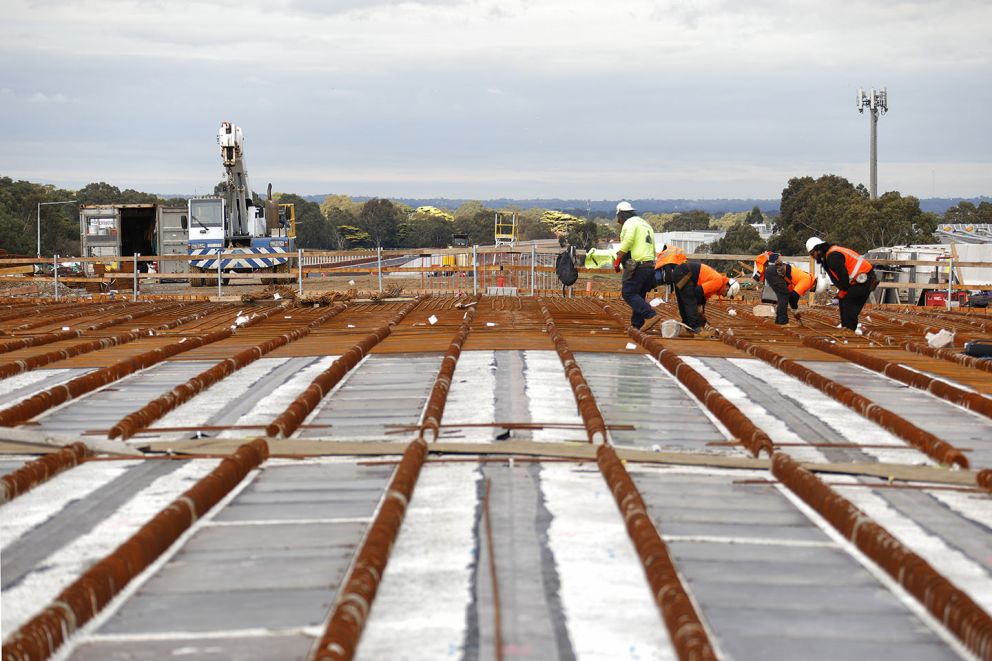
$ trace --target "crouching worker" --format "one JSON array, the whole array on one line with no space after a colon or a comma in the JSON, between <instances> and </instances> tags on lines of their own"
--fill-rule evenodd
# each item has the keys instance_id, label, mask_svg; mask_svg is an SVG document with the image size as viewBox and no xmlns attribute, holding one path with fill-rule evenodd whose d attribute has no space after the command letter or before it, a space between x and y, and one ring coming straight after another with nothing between
<instances>
[{"instance_id":1,"label":"crouching worker","mask_svg":"<svg viewBox=\"0 0 992 661\"><path fill-rule=\"evenodd\" d=\"M618 272L623 271L621 292L623 300L631 307L632 313L630 322L633 327L646 332L657 324L661 319L645 299L646 294L655 287L654 270L655 263L654 230L644 219L639 216L629 202L623 201L616 206L616 220L621 226L618 251L614 264L614 270Z\"/></svg>"},{"instance_id":2,"label":"crouching worker","mask_svg":"<svg viewBox=\"0 0 992 661\"><path fill-rule=\"evenodd\" d=\"M754 265L753 279L759 283L766 282L776 295L777 301L775 323L782 325L788 324L788 307L793 307L797 319L802 319L798 310L799 299L815 285L815 279L810 274L795 266L787 263L779 259L780 255L775 252L767 251L756 257Z\"/></svg>"},{"instance_id":3,"label":"crouching worker","mask_svg":"<svg viewBox=\"0 0 992 661\"><path fill-rule=\"evenodd\" d=\"M811 237L806 244L807 251L822 267L838 290L839 307L841 326L853 330L857 330L859 316L871 293L878 286L878 280L871 263L862 256L851 249L828 243L817 237Z\"/></svg>"},{"instance_id":4,"label":"crouching worker","mask_svg":"<svg viewBox=\"0 0 992 661\"><path fill-rule=\"evenodd\" d=\"M705 305L707 300L715 295L734 297L739 293L740 287L739 283L710 267L697 261L687 261L673 268L672 275L680 314L685 325L690 328L691 332L699 337L709 337L713 333L706 329Z\"/></svg>"}]
</instances>

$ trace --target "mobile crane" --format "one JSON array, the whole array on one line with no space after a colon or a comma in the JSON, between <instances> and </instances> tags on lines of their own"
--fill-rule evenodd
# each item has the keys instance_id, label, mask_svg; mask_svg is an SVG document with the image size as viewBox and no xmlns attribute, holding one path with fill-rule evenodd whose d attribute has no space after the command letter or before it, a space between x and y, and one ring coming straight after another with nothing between
<instances>
[{"instance_id":1,"label":"mobile crane","mask_svg":"<svg viewBox=\"0 0 992 661\"><path fill-rule=\"evenodd\" d=\"M189 222L183 226L189 233L188 245L189 255L201 259L191 259L191 283L193 287L204 286L205 280L196 273L214 272L218 271L217 256L220 252L243 254L243 256L221 258L220 270L225 273L283 273L289 270L288 258L259 253L291 253L295 251L295 206L290 204L277 205L271 201L271 183L268 188L266 201L255 201L244 159L244 140L241 128L224 120L218 132L217 139L225 172L226 191L223 196L198 197L188 200ZM262 277L263 284L278 283L276 278Z\"/></svg>"}]
</instances>

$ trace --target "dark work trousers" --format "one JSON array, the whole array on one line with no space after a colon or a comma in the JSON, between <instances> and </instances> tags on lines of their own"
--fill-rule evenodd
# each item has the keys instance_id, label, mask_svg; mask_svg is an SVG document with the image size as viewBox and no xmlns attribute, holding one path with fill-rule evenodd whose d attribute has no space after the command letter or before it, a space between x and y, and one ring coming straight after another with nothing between
<instances>
[{"instance_id":1,"label":"dark work trousers","mask_svg":"<svg viewBox=\"0 0 992 661\"><path fill-rule=\"evenodd\" d=\"M647 263L629 271L625 270L621 293L624 301L631 307L632 311L630 323L635 328L640 329L647 319L654 317L656 313L645 299L646 294L657 285L655 281L653 264Z\"/></svg>"},{"instance_id":2,"label":"dark work trousers","mask_svg":"<svg viewBox=\"0 0 992 661\"><path fill-rule=\"evenodd\" d=\"M777 298L775 324L784 325L788 323L788 308L790 301L790 294L786 280L778 274L777 270L774 265L769 265L765 270L765 280L769 286L775 293Z\"/></svg>"},{"instance_id":3,"label":"dark work trousers","mask_svg":"<svg viewBox=\"0 0 992 661\"><path fill-rule=\"evenodd\" d=\"M839 308L841 325L845 328L852 330L856 330L860 313L867 301L872 289L872 282L869 278L868 282L861 284L852 284L844 297L839 299Z\"/></svg>"},{"instance_id":4,"label":"dark work trousers","mask_svg":"<svg viewBox=\"0 0 992 661\"><path fill-rule=\"evenodd\" d=\"M680 314L684 323L697 332L705 324L698 311L698 306L705 306L705 298L701 288L698 284L699 264L687 263L676 266L672 275L676 288L676 296ZM677 286L687 275L688 277L682 287Z\"/></svg>"}]
</instances>

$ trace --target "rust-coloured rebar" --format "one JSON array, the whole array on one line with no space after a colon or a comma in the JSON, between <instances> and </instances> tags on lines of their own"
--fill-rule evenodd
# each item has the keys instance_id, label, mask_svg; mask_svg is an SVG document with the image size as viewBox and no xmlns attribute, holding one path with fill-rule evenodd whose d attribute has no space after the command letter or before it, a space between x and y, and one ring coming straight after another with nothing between
<instances>
[{"instance_id":1,"label":"rust-coloured rebar","mask_svg":"<svg viewBox=\"0 0 992 661\"><path fill-rule=\"evenodd\" d=\"M13 426L23 423L53 407L97 389L141 369L149 367L175 355L227 338L233 335L237 326L233 326L201 336L188 337L177 341L117 362L111 365L80 376L36 394L19 403L0 411L0 426ZM283 310L277 306L256 314L239 327L245 328L261 321Z\"/></svg>"},{"instance_id":2,"label":"rust-coloured rebar","mask_svg":"<svg viewBox=\"0 0 992 661\"><path fill-rule=\"evenodd\" d=\"M939 462L964 468L969 466L968 459L961 450L845 386L767 348L728 333L721 333L720 339L725 343L764 361L784 372L817 389L898 436Z\"/></svg>"},{"instance_id":3,"label":"rust-coloured rebar","mask_svg":"<svg viewBox=\"0 0 992 661\"><path fill-rule=\"evenodd\" d=\"M18 469L0 478L0 504L6 503L60 473L79 464L90 452L89 448L81 442L76 442L64 447L60 451L45 455L27 463Z\"/></svg>"},{"instance_id":4,"label":"rust-coloured rebar","mask_svg":"<svg viewBox=\"0 0 992 661\"><path fill-rule=\"evenodd\" d=\"M978 472L976 476L976 481L979 487L992 492L992 469L983 469Z\"/></svg>"},{"instance_id":5,"label":"rust-coloured rebar","mask_svg":"<svg viewBox=\"0 0 992 661\"><path fill-rule=\"evenodd\" d=\"M471 306L466 311L463 321L451 342L442 360L441 366L431 391L419 429L419 437L424 438L425 432L430 431L432 441L436 441L440 433L439 430L451 383L463 345L470 332L472 323L476 313L476 306Z\"/></svg>"},{"instance_id":6,"label":"rust-coloured rebar","mask_svg":"<svg viewBox=\"0 0 992 661\"><path fill-rule=\"evenodd\" d=\"M803 333L787 327L773 324L768 320L763 320L741 310L738 315L750 318L780 333L797 338L806 346L823 352L832 354L910 386L964 407L988 417L992 417L992 400L976 392L965 390L947 382L917 371L908 369L896 363L858 350L850 345L845 346L833 341Z\"/></svg>"},{"instance_id":7,"label":"rust-coloured rebar","mask_svg":"<svg viewBox=\"0 0 992 661\"><path fill-rule=\"evenodd\" d=\"M983 333L992 333L992 322L975 317L971 315L954 312L941 311L937 312L935 308L902 307L897 310L902 313L908 314L919 317L953 323L961 323L970 326Z\"/></svg>"},{"instance_id":8,"label":"rust-coloured rebar","mask_svg":"<svg viewBox=\"0 0 992 661\"><path fill-rule=\"evenodd\" d=\"M2 651L4 660L27 660L36 661L49 658L70 636L98 613L131 581L172 545L185 530L214 506L268 456L268 446L264 440L258 439L240 447L186 492L161 511L130 538L92 567L65 589L40 613L24 624L4 642Z\"/></svg>"},{"instance_id":9,"label":"rust-coloured rebar","mask_svg":"<svg viewBox=\"0 0 992 661\"><path fill-rule=\"evenodd\" d=\"M170 329L187 322L206 316L209 312L204 311L199 313L185 316L150 329L137 329L124 333L89 340L60 349L38 354L22 359L0 364L0 379L6 378L79 355L129 343L141 338L155 335L157 331Z\"/></svg>"},{"instance_id":10,"label":"rust-coloured rebar","mask_svg":"<svg viewBox=\"0 0 992 661\"><path fill-rule=\"evenodd\" d=\"M339 590L334 607L323 635L310 657L318 661L339 661L353 658L394 544L413 494L414 488L427 455L427 444L418 438L409 444L385 492L384 498L363 542L357 553L347 579Z\"/></svg>"},{"instance_id":11,"label":"rust-coloured rebar","mask_svg":"<svg viewBox=\"0 0 992 661\"><path fill-rule=\"evenodd\" d=\"M48 325L63 323L77 318L101 313L113 310L120 310L126 307L128 303L120 302L104 306L93 308L86 306L73 306L69 309L73 310L67 314L35 320L21 324L10 329L6 332L11 333L20 332Z\"/></svg>"},{"instance_id":12,"label":"rust-coloured rebar","mask_svg":"<svg viewBox=\"0 0 992 661\"><path fill-rule=\"evenodd\" d=\"M983 370L992 373L992 361L969 356L953 349L943 348L937 348L902 338L898 338L876 329L862 327L863 337L922 355L943 360L967 367ZM814 312L804 312L804 316L812 316L818 321L829 323L826 318Z\"/></svg>"},{"instance_id":13,"label":"rust-coloured rebar","mask_svg":"<svg viewBox=\"0 0 992 661\"><path fill-rule=\"evenodd\" d=\"M348 306L344 303L339 303L305 325L299 327L249 348L245 349L201 372L192 378L146 404L141 408L126 415L109 430L107 436L111 439L120 437L126 440L177 407L224 378L278 348L294 342L339 313Z\"/></svg>"},{"instance_id":14,"label":"rust-coloured rebar","mask_svg":"<svg viewBox=\"0 0 992 661\"><path fill-rule=\"evenodd\" d=\"M501 609L499 585L490 511L491 480L487 478L485 484L485 490L483 502L483 511L488 561L490 576L493 607L493 617L495 657L497 661L502 661L504 657L503 651Z\"/></svg>"},{"instance_id":15,"label":"rust-coloured rebar","mask_svg":"<svg viewBox=\"0 0 992 661\"><path fill-rule=\"evenodd\" d=\"M921 318L916 321L910 321L887 313L877 308L872 308L870 314L884 321L895 323L909 330L919 333L921 337L928 333L936 333L945 328L939 325L932 324L930 319ZM953 346L962 346L966 342L975 339L981 339L983 338L967 335L963 335L958 331L954 331L954 337L952 341Z\"/></svg>"},{"instance_id":16,"label":"rust-coloured rebar","mask_svg":"<svg viewBox=\"0 0 992 661\"><path fill-rule=\"evenodd\" d=\"M629 535L641 560L654 597L657 603L671 640L680 659L687 660L717 659L705 628L680 578L667 548L659 533L635 484L611 446L603 445L597 449L597 462L622 515Z\"/></svg>"},{"instance_id":17,"label":"rust-coloured rebar","mask_svg":"<svg viewBox=\"0 0 992 661\"><path fill-rule=\"evenodd\" d=\"M422 296L405 304L387 323L371 332L337 358L325 371L315 377L311 383L266 429L267 436L271 438L290 436L303 422L319 403L349 371L355 367L373 347L390 335L392 327L397 324L421 302Z\"/></svg>"},{"instance_id":18,"label":"rust-coloured rebar","mask_svg":"<svg viewBox=\"0 0 992 661\"><path fill-rule=\"evenodd\" d=\"M576 400L579 413L583 420L590 443L597 444L606 442L608 438L606 423L593 395L592 391L585 379L579 366L564 337L558 330L555 324L554 319L543 298L538 298L537 302L543 316L546 330L555 347Z\"/></svg>"},{"instance_id":19,"label":"rust-coloured rebar","mask_svg":"<svg viewBox=\"0 0 992 661\"><path fill-rule=\"evenodd\" d=\"M915 597L970 650L982 659L992 659L992 618L965 593L955 586L921 557L912 551L850 502L790 457L782 453L776 453L772 460L772 474L825 519Z\"/></svg>"},{"instance_id":20,"label":"rust-coloured rebar","mask_svg":"<svg viewBox=\"0 0 992 661\"><path fill-rule=\"evenodd\" d=\"M755 425L744 413L717 390L701 375L684 361L658 338L644 333L632 327L628 327L628 335L637 342L654 357L701 402L716 416L753 456L758 457L762 451L770 456L774 450L773 442L766 432ZM606 302L596 300L604 310L625 327L627 324L620 312Z\"/></svg>"}]
</instances>

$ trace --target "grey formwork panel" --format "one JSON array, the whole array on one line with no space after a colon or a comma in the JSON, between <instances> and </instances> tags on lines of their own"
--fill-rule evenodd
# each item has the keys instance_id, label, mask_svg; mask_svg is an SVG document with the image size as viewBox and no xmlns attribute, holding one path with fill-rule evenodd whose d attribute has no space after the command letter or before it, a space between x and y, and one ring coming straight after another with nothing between
<instances>
[{"instance_id":1,"label":"grey formwork panel","mask_svg":"<svg viewBox=\"0 0 992 661\"><path fill-rule=\"evenodd\" d=\"M824 420L811 416L804 407L803 402L773 388L760 379L747 372L726 358L706 357L698 359L705 365L722 376L745 392L749 398L787 426L795 435L809 443L849 443L848 439L830 425L828 420ZM877 461L873 456L854 448L829 448L821 447L817 449L831 462L873 462Z\"/></svg>"},{"instance_id":2,"label":"grey formwork panel","mask_svg":"<svg viewBox=\"0 0 992 661\"><path fill-rule=\"evenodd\" d=\"M98 390L76 399L36 419L39 426L46 431L69 434L79 434L89 430L107 430L127 414L139 409L152 400L214 365L217 361L166 361L102 387Z\"/></svg>"},{"instance_id":3,"label":"grey formwork panel","mask_svg":"<svg viewBox=\"0 0 992 661\"><path fill-rule=\"evenodd\" d=\"M72 661L148 661L154 659L180 659L184 661L253 661L267 660L280 661L305 661L314 642L310 636L300 633L292 635L255 636L231 639L227 638L219 642L214 638L174 637L164 641L144 640L140 642L103 640L84 643L71 656Z\"/></svg>"},{"instance_id":4,"label":"grey formwork panel","mask_svg":"<svg viewBox=\"0 0 992 661\"><path fill-rule=\"evenodd\" d=\"M958 447L972 449L968 457L974 468L992 467L992 420L934 396L853 364L841 362L802 361L803 365L854 390L879 405L890 410L921 428Z\"/></svg>"},{"instance_id":5,"label":"grey formwork panel","mask_svg":"<svg viewBox=\"0 0 992 661\"><path fill-rule=\"evenodd\" d=\"M576 359L594 395L607 424L632 424L636 428L632 431L611 431L610 436L617 446L650 447L657 444L663 450L701 450L709 442L726 440L701 407L668 372L644 355L630 355L581 352L576 354Z\"/></svg>"},{"instance_id":6,"label":"grey formwork panel","mask_svg":"<svg viewBox=\"0 0 992 661\"><path fill-rule=\"evenodd\" d=\"M297 658L306 651L302 639L286 632L323 624L362 537L394 469L390 466L361 466L345 462L305 462L265 464L257 477L187 541L96 633L96 640L82 646L74 658L98 658L97 651L117 649L112 640L100 641L100 636L170 638L157 641L156 652L165 657L188 651L199 634L210 634L211 658ZM252 630L259 647L254 657L238 631ZM363 520L346 520L359 509L363 514ZM334 494L347 495L347 503L340 503Z\"/></svg>"},{"instance_id":7,"label":"grey formwork panel","mask_svg":"<svg viewBox=\"0 0 992 661\"><path fill-rule=\"evenodd\" d=\"M92 371L86 368L70 368L68 369L40 369L5 379L0 384L0 409L12 405L19 400Z\"/></svg>"},{"instance_id":8,"label":"grey formwork panel","mask_svg":"<svg viewBox=\"0 0 992 661\"><path fill-rule=\"evenodd\" d=\"M840 650L855 658L904 659L933 659L958 658L956 653L879 580L792 504L774 485L734 483L742 478L732 474L710 474L634 469L631 473L655 522L667 542L673 561L721 650L734 659L802 658L807 659L836 659ZM744 522L739 504L753 506ZM721 521L719 500L727 502Z\"/></svg>"},{"instance_id":9,"label":"grey formwork panel","mask_svg":"<svg viewBox=\"0 0 992 661\"><path fill-rule=\"evenodd\" d=\"M44 573L51 569L43 562L47 558L89 531L132 499L136 493L151 485L154 481L183 467L188 462L180 461L147 461L131 467L117 477L95 490L85 498L69 501L62 510L26 532L3 549L0 559L0 567L3 578L2 587L8 589L32 572Z\"/></svg>"},{"instance_id":10,"label":"grey formwork panel","mask_svg":"<svg viewBox=\"0 0 992 661\"><path fill-rule=\"evenodd\" d=\"M532 463L511 467L495 464L481 464L484 477L490 481L490 514L496 571L499 581L501 612L501 640L505 648L527 650L527 657L537 659L574 659L575 655L570 641L560 595L560 582L553 554L548 544L548 533L552 518L541 493L540 464ZM476 564L474 582L477 592L474 608L470 610L465 648L466 658L489 658L488 651L494 648L492 577L489 567L488 547L484 540L485 530L480 508L475 534L480 554ZM484 492L485 480L479 480L479 489Z\"/></svg>"},{"instance_id":11,"label":"grey formwork panel","mask_svg":"<svg viewBox=\"0 0 992 661\"><path fill-rule=\"evenodd\" d=\"M294 435L304 438L320 438L350 440L375 439L388 440L398 438L385 433L391 429L390 425L414 425L418 424L437 375L443 355L439 353L417 354L373 354L356 367L336 390L327 396L316 413L307 420L307 424L331 426L311 429L303 428Z\"/></svg>"}]
</instances>

